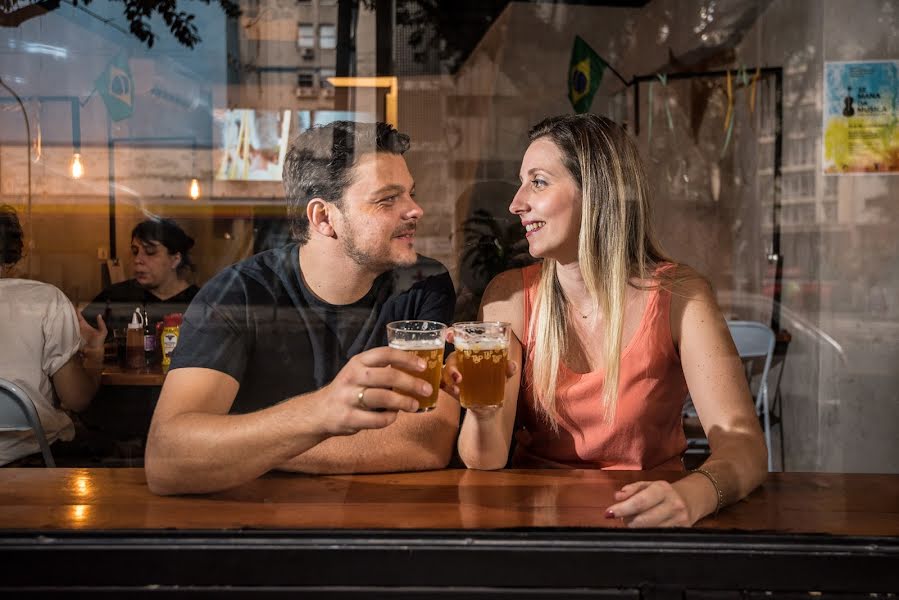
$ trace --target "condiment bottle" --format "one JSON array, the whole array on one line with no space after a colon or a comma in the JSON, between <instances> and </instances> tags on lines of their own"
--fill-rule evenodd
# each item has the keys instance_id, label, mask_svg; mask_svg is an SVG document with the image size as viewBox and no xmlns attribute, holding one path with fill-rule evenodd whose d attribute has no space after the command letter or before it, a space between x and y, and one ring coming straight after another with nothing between
<instances>
[{"instance_id":1,"label":"condiment bottle","mask_svg":"<svg viewBox=\"0 0 899 600\"><path fill-rule=\"evenodd\" d=\"M144 351L144 339L143 324L144 318L139 307L133 312L131 323L127 326L126 341L126 366L129 368L143 368L146 363Z\"/></svg>"},{"instance_id":2,"label":"condiment bottle","mask_svg":"<svg viewBox=\"0 0 899 600\"><path fill-rule=\"evenodd\" d=\"M157 339L154 326L151 324L148 313L144 309L143 316L143 338L144 360L145 365L150 365L155 363Z\"/></svg>"},{"instance_id":3,"label":"condiment bottle","mask_svg":"<svg viewBox=\"0 0 899 600\"><path fill-rule=\"evenodd\" d=\"M180 327L182 320L182 313L172 313L164 317L162 336L162 347L163 353L162 364L164 372L169 368L172 354L177 344L180 334Z\"/></svg>"}]
</instances>

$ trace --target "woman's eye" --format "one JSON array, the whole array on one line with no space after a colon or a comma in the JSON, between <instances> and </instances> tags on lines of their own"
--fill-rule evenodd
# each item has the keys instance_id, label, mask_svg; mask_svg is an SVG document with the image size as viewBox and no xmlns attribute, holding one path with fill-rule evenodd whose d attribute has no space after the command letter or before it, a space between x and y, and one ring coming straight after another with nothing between
<instances>
[{"instance_id":1,"label":"woman's eye","mask_svg":"<svg viewBox=\"0 0 899 600\"><path fill-rule=\"evenodd\" d=\"M536 178L532 180L532 182L533 186L537 189L541 189L545 187L547 185L546 181L538 178Z\"/></svg>"}]
</instances>

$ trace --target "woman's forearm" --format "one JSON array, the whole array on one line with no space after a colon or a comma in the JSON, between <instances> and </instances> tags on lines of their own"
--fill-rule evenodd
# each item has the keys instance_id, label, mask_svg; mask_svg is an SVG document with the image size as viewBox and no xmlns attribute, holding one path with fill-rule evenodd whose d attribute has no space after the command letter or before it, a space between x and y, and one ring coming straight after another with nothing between
<instances>
[{"instance_id":1,"label":"woman's forearm","mask_svg":"<svg viewBox=\"0 0 899 600\"><path fill-rule=\"evenodd\" d=\"M479 416L469 411L465 416L458 440L458 448L460 457L466 466L471 469L490 470L502 468L506 465L511 438L505 436L504 431L502 410L497 410L489 416Z\"/></svg>"},{"instance_id":2,"label":"woman's forearm","mask_svg":"<svg viewBox=\"0 0 899 600\"><path fill-rule=\"evenodd\" d=\"M697 512L694 516L696 520L743 499L764 482L767 475L767 449L763 439L755 435L730 433L732 434L718 434L717 439L710 440L712 452L708 460L693 474L678 482L685 496L689 497L688 504Z\"/></svg>"}]
</instances>

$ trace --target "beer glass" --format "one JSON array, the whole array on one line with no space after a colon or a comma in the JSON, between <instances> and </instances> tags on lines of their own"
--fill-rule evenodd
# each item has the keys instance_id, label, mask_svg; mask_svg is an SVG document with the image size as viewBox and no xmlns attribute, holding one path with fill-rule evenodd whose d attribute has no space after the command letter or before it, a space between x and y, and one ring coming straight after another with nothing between
<instances>
[{"instance_id":1,"label":"beer glass","mask_svg":"<svg viewBox=\"0 0 899 600\"><path fill-rule=\"evenodd\" d=\"M459 371L462 377L460 384L460 403L463 408L498 407L503 404L510 341L511 327L509 323L499 322L461 322L453 325L454 343L457 354Z\"/></svg>"},{"instance_id":2,"label":"beer glass","mask_svg":"<svg viewBox=\"0 0 899 600\"><path fill-rule=\"evenodd\" d=\"M419 403L419 412L425 412L435 409L440 386L447 326L438 322L422 320L393 321L387 325L388 344L392 348L410 352L428 363L424 372L413 372L409 374L426 381L432 385L433 391L428 398L415 397Z\"/></svg>"}]
</instances>

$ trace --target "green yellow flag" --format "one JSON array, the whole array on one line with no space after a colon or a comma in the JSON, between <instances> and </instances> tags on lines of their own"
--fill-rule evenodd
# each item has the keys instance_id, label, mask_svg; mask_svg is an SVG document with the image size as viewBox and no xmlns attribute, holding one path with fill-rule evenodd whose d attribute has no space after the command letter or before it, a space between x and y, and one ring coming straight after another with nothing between
<instances>
[{"instance_id":1,"label":"green yellow flag","mask_svg":"<svg viewBox=\"0 0 899 600\"><path fill-rule=\"evenodd\" d=\"M113 59L95 81L95 88L102 98L112 121L118 121L130 117L133 111L133 80L127 58L122 53Z\"/></svg>"},{"instance_id":2,"label":"green yellow flag","mask_svg":"<svg viewBox=\"0 0 899 600\"><path fill-rule=\"evenodd\" d=\"M570 64L568 81L569 87L569 98L576 113L583 113L588 111L592 103L594 96L600 85L607 63L580 37L576 36L573 47Z\"/></svg>"}]
</instances>

